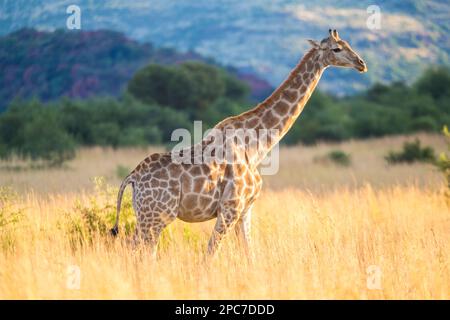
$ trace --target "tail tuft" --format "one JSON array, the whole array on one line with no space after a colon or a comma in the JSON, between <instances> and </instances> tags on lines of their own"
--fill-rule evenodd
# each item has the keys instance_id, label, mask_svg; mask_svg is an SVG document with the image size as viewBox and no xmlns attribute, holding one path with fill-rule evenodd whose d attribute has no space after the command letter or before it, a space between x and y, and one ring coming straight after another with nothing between
<instances>
[{"instance_id":1,"label":"tail tuft","mask_svg":"<svg viewBox=\"0 0 450 320\"><path fill-rule=\"evenodd\" d=\"M114 226L110 231L110 234L115 237L118 235L119 231L118 226Z\"/></svg>"}]
</instances>

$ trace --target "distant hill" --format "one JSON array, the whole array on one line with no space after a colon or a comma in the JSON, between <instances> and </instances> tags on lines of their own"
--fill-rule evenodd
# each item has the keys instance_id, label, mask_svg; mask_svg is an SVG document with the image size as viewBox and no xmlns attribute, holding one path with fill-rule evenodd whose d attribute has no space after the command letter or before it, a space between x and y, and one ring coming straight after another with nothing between
<instances>
[{"instance_id":1,"label":"distant hill","mask_svg":"<svg viewBox=\"0 0 450 320\"><path fill-rule=\"evenodd\" d=\"M203 56L212 57L221 64L234 66L242 72L256 73L274 86L278 85L300 58L308 46L306 39L322 39L330 27L338 29L342 37L349 40L352 45L368 63L370 73L362 75L348 70L328 70L320 85L322 89L338 94L347 94L363 89L376 82L406 81L410 83L430 64L450 64L450 2L446 0L405 0L399 1L345 0L341 1L327 0L308 1L290 0L251 0L245 1L229 0L225 1L195 0L137 0L129 1L107 0L98 1L84 0L58 1L30 0L3 0L0 5L0 33L8 33L26 26L46 30L66 27L66 9L69 4L79 5L82 12L82 30L110 29L124 32L128 37L143 42L150 42L158 46L168 46L184 52L195 51ZM366 21L369 15L366 8L374 3L381 9L381 27L378 31L367 28Z\"/></svg>"},{"instance_id":2,"label":"distant hill","mask_svg":"<svg viewBox=\"0 0 450 320\"><path fill-rule=\"evenodd\" d=\"M189 60L197 60L214 64L214 61L192 52L181 53L169 48L156 48L150 44L144 44L131 40L121 33L114 31L103 30L97 31L68 31L56 30L55 32L37 31L33 29L22 29L0 38L0 109L15 97L29 98L34 96L46 101L65 96L73 98L85 98L96 95L119 95L131 77L138 69L151 62L162 64L174 64ZM267 82L249 73L240 73L232 68L228 68L231 72L236 74L250 85L255 98L262 94L267 94L271 87Z\"/></svg>"}]
</instances>

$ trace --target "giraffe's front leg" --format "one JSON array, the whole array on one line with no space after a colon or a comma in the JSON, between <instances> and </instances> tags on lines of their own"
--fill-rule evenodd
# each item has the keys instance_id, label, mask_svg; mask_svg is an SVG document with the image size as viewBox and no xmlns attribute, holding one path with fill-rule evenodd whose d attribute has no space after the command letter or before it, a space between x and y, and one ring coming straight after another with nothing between
<instances>
[{"instance_id":1,"label":"giraffe's front leg","mask_svg":"<svg viewBox=\"0 0 450 320\"><path fill-rule=\"evenodd\" d=\"M216 223L211 237L208 244L208 254L212 256L216 253L220 246L220 244L223 239L229 231L229 230L233 228L239 219L239 214L236 208L228 207L223 207L219 210Z\"/></svg>"},{"instance_id":2,"label":"giraffe's front leg","mask_svg":"<svg viewBox=\"0 0 450 320\"><path fill-rule=\"evenodd\" d=\"M236 236L237 236L239 241L243 244L245 250L246 250L247 254L251 254L251 218L252 208L250 207L241 217L236 224L235 228Z\"/></svg>"}]
</instances>

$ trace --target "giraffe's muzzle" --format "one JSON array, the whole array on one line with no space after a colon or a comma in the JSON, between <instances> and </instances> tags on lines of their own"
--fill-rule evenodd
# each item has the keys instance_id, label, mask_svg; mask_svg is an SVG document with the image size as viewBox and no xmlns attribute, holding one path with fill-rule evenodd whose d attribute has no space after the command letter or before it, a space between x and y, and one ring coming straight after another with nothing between
<instances>
[{"instance_id":1,"label":"giraffe's muzzle","mask_svg":"<svg viewBox=\"0 0 450 320\"><path fill-rule=\"evenodd\" d=\"M361 58L360 60L359 58L358 63L356 68L359 72L364 73L368 71L367 65L365 63Z\"/></svg>"}]
</instances>

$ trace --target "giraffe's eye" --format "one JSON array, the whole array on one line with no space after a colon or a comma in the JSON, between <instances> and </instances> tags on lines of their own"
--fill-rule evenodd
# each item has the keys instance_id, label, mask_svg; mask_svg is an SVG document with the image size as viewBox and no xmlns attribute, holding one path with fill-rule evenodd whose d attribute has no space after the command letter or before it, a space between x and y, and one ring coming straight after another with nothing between
<instances>
[{"instance_id":1,"label":"giraffe's eye","mask_svg":"<svg viewBox=\"0 0 450 320\"><path fill-rule=\"evenodd\" d=\"M340 47L336 48L333 48L332 51L336 53L339 52L343 51L342 50L342 48L338 48Z\"/></svg>"}]
</instances>

